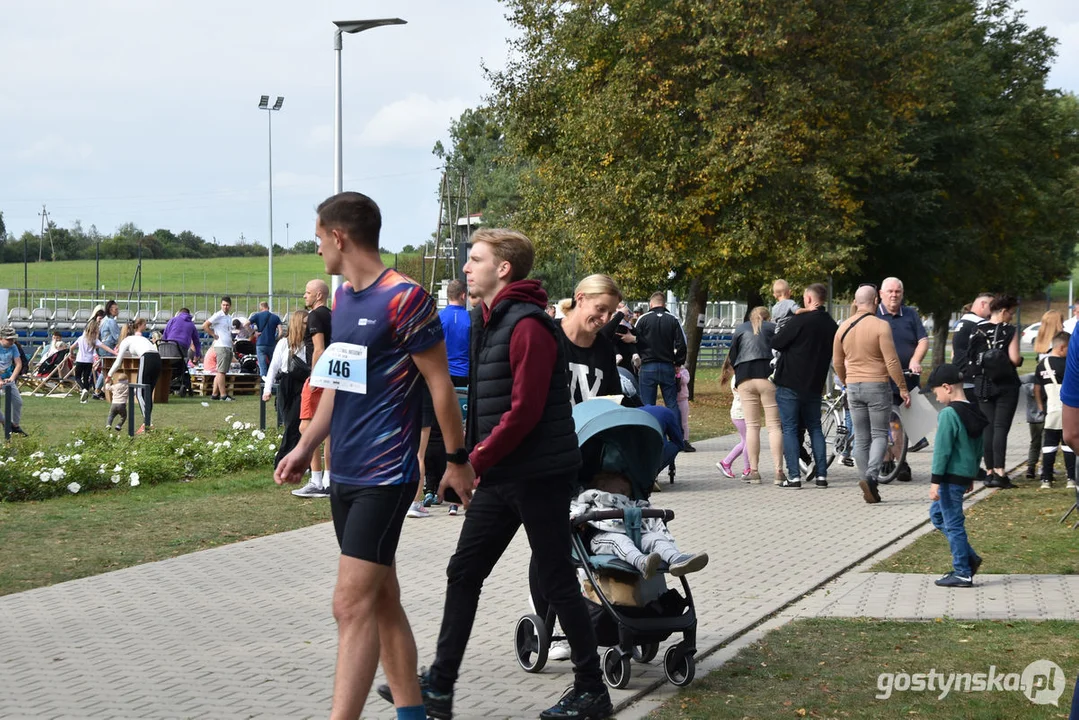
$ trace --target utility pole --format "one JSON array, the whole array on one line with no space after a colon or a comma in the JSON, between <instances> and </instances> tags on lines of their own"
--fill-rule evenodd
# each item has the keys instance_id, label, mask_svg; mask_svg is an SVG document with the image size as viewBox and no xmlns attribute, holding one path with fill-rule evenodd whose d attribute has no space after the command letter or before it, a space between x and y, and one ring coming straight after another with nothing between
<instances>
[{"instance_id":1,"label":"utility pole","mask_svg":"<svg viewBox=\"0 0 1079 720\"><path fill-rule=\"evenodd\" d=\"M39 236L39 253L38 262L42 262L42 246L44 235L45 225L47 218L46 206L43 203L42 212L38 214L41 218L41 228Z\"/></svg>"}]
</instances>

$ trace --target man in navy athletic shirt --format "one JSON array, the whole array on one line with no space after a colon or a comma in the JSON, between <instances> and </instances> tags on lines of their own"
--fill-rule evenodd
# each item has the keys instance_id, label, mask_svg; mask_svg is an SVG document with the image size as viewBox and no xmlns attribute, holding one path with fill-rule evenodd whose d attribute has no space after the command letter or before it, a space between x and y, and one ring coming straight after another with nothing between
<instances>
[{"instance_id":1,"label":"man in navy athletic shirt","mask_svg":"<svg viewBox=\"0 0 1079 720\"><path fill-rule=\"evenodd\" d=\"M360 193L344 191L319 205L316 232L327 273L343 275L347 281L335 295L332 340L312 370L311 385L324 388L322 400L298 446L278 464L274 482L299 482L315 450L332 431L331 511L341 552L333 605L339 636L332 718L359 718L380 659L396 700L398 720L427 720L417 676L417 649L402 605L394 560L402 524L419 479L417 454L420 426L420 374L431 389L436 415L451 456L443 483L454 488L468 506L475 477L464 449L463 422L448 369L442 326L431 297L411 280L384 266L378 253L381 215L376 203Z\"/></svg>"}]
</instances>

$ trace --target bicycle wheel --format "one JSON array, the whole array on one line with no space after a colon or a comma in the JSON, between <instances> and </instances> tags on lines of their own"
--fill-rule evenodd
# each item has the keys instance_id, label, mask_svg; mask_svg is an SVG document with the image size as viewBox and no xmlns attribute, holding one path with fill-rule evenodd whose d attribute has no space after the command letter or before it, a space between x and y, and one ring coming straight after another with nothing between
<instances>
[{"instance_id":1,"label":"bicycle wheel","mask_svg":"<svg viewBox=\"0 0 1079 720\"><path fill-rule=\"evenodd\" d=\"M888 484L897 477L904 463L909 444L907 436L903 428L902 421L897 411L893 408L889 425L888 444L877 481L882 484Z\"/></svg>"},{"instance_id":2,"label":"bicycle wheel","mask_svg":"<svg viewBox=\"0 0 1079 720\"><path fill-rule=\"evenodd\" d=\"M837 456L837 442L842 442L843 435L838 431L843 424L843 416L826 401L822 405L821 429L825 439L826 467L830 467ZM800 465L802 472L802 477L813 480L816 476L816 463L813 455L811 437L805 432L800 450Z\"/></svg>"}]
</instances>

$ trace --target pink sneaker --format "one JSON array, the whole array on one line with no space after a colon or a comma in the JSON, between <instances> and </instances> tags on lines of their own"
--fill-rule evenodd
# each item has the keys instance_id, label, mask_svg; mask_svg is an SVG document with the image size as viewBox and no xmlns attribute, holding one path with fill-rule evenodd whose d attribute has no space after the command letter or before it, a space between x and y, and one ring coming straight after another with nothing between
<instances>
[{"instance_id":1,"label":"pink sneaker","mask_svg":"<svg viewBox=\"0 0 1079 720\"><path fill-rule=\"evenodd\" d=\"M733 479L735 477L731 468L731 464L724 461L719 461L716 465L717 467L725 477Z\"/></svg>"}]
</instances>

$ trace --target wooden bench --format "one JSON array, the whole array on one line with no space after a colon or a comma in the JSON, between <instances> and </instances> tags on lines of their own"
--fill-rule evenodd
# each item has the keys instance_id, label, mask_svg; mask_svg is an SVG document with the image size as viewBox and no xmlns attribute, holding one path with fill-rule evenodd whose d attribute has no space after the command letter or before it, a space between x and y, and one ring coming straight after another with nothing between
<instances>
[{"instance_id":1,"label":"wooden bench","mask_svg":"<svg viewBox=\"0 0 1079 720\"><path fill-rule=\"evenodd\" d=\"M257 394L261 388L261 377L256 374L242 373L228 373L226 379L226 393L231 396ZM192 387L194 394L202 396L212 396L214 375L197 373L192 372L191 377Z\"/></svg>"}]
</instances>

